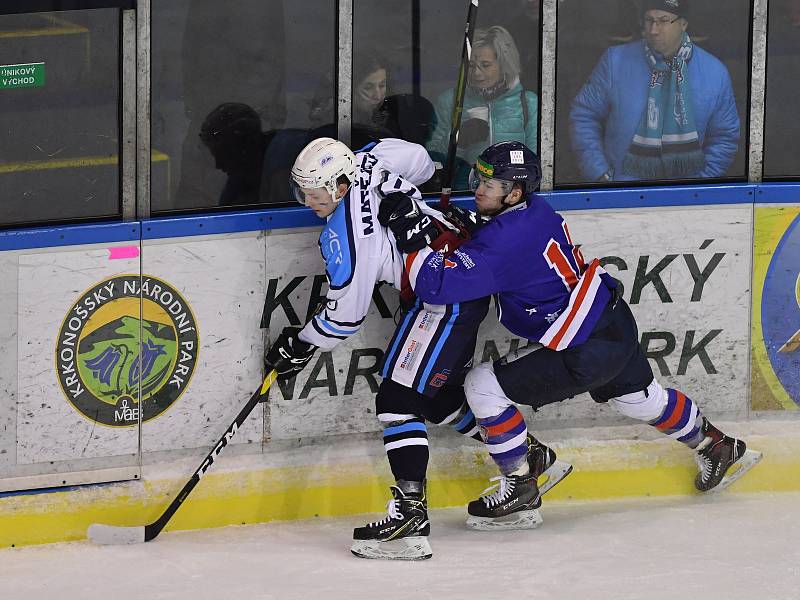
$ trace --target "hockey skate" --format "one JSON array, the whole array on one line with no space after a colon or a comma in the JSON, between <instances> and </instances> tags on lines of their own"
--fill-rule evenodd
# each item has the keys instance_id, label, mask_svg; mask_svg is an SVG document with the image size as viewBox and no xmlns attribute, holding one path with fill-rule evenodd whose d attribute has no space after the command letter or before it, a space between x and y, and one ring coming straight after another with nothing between
<instances>
[{"instance_id":1,"label":"hockey skate","mask_svg":"<svg viewBox=\"0 0 800 600\"><path fill-rule=\"evenodd\" d=\"M715 493L722 491L738 479L759 462L762 457L762 453L752 450L748 450L744 441L726 436L704 418L702 428L704 439L696 449L696 461L699 468L699 472L695 480L695 486L700 492Z\"/></svg>"},{"instance_id":2,"label":"hockey skate","mask_svg":"<svg viewBox=\"0 0 800 600\"><path fill-rule=\"evenodd\" d=\"M482 491L482 496L468 505L468 518L466 522L468 528L487 531L511 529L534 529L543 522L538 510L541 505L541 499L534 472L523 476L511 475L496 477L490 480L499 482Z\"/></svg>"},{"instance_id":3,"label":"hockey skate","mask_svg":"<svg viewBox=\"0 0 800 600\"><path fill-rule=\"evenodd\" d=\"M431 558L432 553L428 540L430 528L427 512L427 505L421 483L417 492L409 491L410 486L404 485L412 482L398 482L398 486L391 486L392 498L387 505L387 516L381 520L354 529L352 551L355 556L363 558L399 560L419 560ZM402 488L407 488L405 492Z\"/></svg>"},{"instance_id":4,"label":"hockey skate","mask_svg":"<svg viewBox=\"0 0 800 600\"><path fill-rule=\"evenodd\" d=\"M570 474L573 468L572 465L564 461L558 460L554 451L540 442L529 433L527 437L528 448L527 461L529 466L530 472L537 476L538 482L539 494L543 495Z\"/></svg>"}]
</instances>

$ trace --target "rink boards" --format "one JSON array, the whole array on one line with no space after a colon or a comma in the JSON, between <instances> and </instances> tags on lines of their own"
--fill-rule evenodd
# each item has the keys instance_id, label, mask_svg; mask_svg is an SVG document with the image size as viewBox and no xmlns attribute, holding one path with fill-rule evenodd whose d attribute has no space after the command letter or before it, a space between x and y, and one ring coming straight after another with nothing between
<instances>
[{"instance_id":1,"label":"rink boards","mask_svg":"<svg viewBox=\"0 0 800 600\"><path fill-rule=\"evenodd\" d=\"M182 483L260 381L262 348L286 325L302 325L326 290L315 218L293 209L278 211L2 234L0 241L0 314L6 326L0 335L0 491L121 480L134 482L41 495L0 498L1 544L75 539L89 515L115 522L146 521ZM709 416L745 427L760 416L795 419L800 396L795 379L800 351L800 299L797 206L784 201L772 207L742 203L562 210L586 258L599 257L607 270L621 281L655 373L663 384L681 388L698 401ZM380 510L388 480L373 403L379 361L393 330L398 294L385 285L376 290L369 317L360 332L329 353L319 353L292 385L274 386L268 403L258 407L234 439L231 461L252 461L252 468L208 475L175 519L178 528ZM583 464L553 495L574 498L690 492L691 455L660 441L634 442L644 427L596 447L593 432L630 422L586 397L552 405L536 414L534 427ZM460 504L479 492L492 470L483 453L444 432L433 435L446 449L431 475L432 502L438 505ZM737 487L800 488L796 465L790 460L764 463ZM521 345L489 316L481 329L474 360L491 360ZM641 443L656 444L665 460L631 463L635 476L597 465L597 456L636 453ZM165 476L147 465L183 460L181 474ZM579 444L558 435L566 427L587 427ZM34 535L39 518L64 524ZM347 450L331 464L330 448ZM790 432L782 448L796 443Z\"/></svg>"},{"instance_id":2,"label":"rink boards","mask_svg":"<svg viewBox=\"0 0 800 600\"><path fill-rule=\"evenodd\" d=\"M209 472L165 529L169 531L384 512L391 478L379 439L344 440L338 447L308 446L299 457L294 449L279 457L251 456L222 459L218 470ZM546 522L548 502L685 495L697 495L692 484L696 471L691 452L665 439L633 440L642 436L641 427L628 427L544 432L541 438L557 450L559 457L574 464L574 472L545 496L543 510ZM0 547L6 547L85 539L88 526L94 522L124 526L143 525L157 518L197 465L195 460L145 469L144 481L68 488L54 493L0 497ZM709 502L726 502L741 493L797 491L800 487L800 442L795 421L774 423L720 423L734 435L745 437L751 447L763 451L765 459L721 495L707 498ZM428 487L429 507L465 506L483 491L496 470L478 445L455 445L434 432Z\"/></svg>"}]
</instances>

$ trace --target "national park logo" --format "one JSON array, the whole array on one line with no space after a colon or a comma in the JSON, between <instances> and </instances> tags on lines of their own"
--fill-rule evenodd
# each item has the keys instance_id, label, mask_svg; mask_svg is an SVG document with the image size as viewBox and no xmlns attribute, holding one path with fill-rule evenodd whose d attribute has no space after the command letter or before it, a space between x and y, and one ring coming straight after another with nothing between
<instances>
[{"instance_id":1,"label":"national park logo","mask_svg":"<svg viewBox=\"0 0 800 600\"><path fill-rule=\"evenodd\" d=\"M169 284L153 277L131 274L115 276L100 282L82 294L67 313L59 331L55 355L58 378L66 399L84 416L100 424L115 427L130 427L138 424L140 407L142 423L163 413L178 399L188 386L197 362L199 343L196 321L187 301Z\"/></svg>"}]
</instances>

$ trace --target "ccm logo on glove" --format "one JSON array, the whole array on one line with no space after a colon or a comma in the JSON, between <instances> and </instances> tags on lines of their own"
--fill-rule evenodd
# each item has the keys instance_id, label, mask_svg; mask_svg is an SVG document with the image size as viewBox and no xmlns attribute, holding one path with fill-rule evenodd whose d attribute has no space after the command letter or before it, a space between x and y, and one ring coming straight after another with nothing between
<instances>
[{"instance_id":1,"label":"ccm logo on glove","mask_svg":"<svg viewBox=\"0 0 800 600\"><path fill-rule=\"evenodd\" d=\"M396 238L398 248L401 252L408 253L417 251L429 244L438 234L439 230L429 216L422 213L414 199L400 192L392 192L381 199L378 215L378 219L381 225L390 229Z\"/></svg>"}]
</instances>

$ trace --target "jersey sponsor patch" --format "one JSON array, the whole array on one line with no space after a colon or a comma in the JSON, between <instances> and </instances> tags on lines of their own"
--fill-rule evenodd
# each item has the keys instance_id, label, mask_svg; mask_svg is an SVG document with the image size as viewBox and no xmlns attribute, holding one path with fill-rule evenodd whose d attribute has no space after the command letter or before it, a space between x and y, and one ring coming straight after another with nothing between
<instances>
[{"instance_id":1,"label":"jersey sponsor patch","mask_svg":"<svg viewBox=\"0 0 800 600\"><path fill-rule=\"evenodd\" d=\"M412 387L418 371L424 366L423 359L437 331L444 314L428 310L422 310L416 317L409 334L404 341L400 356L395 365L391 374L391 379L408 387Z\"/></svg>"}]
</instances>

